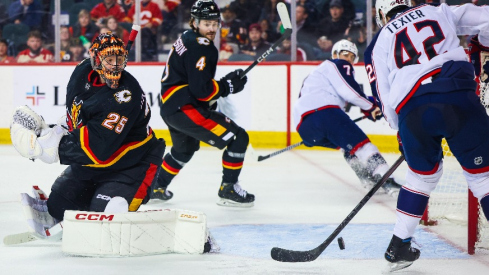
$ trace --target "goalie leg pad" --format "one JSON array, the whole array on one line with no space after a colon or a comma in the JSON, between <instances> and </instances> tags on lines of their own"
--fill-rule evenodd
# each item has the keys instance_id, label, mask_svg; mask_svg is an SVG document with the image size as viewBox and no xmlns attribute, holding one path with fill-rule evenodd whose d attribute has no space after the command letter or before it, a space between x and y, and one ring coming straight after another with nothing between
<instances>
[{"instance_id":1,"label":"goalie leg pad","mask_svg":"<svg viewBox=\"0 0 489 275\"><path fill-rule=\"evenodd\" d=\"M77 211L65 211L63 226L64 230L62 248L63 252L74 255L114 257L125 256L139 256L171 253L198 254L204 252L204 246L208 239L205 214L186 210L167 209L153 211L120 213L108 213Z\"/></svg>"}]
</instances>

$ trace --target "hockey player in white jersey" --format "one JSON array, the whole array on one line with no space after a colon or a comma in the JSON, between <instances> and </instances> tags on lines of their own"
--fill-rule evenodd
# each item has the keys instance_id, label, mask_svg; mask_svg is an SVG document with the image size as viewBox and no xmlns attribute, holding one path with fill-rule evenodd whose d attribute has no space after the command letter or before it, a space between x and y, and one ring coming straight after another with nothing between
<instances>
[{"instance_id":1,"label":"hockey player in white jersey","mask_svg":"<svg viewBox=\"0 0 489 275\"><path fill-rule=\"evenodd\" d=\"M312 71L310 75L304 80L298 99L294 107L294 119L296 128L306 146L318 146L336 149L341 148L345 154L345 158L362 182L367 187L371 186L383 176L389 167L375 145L372 144L366 135L349 117L344 111L347 101L359 107L366 116L373 121L382 116L381 112L378 106L367 98L354 78L354 69L352 65L358 61L358 51L355 44L347 40L340 40L333 46L332 55L334 59L325 61ZM383 186L386 192L394 196L398 194L400 187L392 177Z\"/></svg>"},{"instance_id":2,"label":"hockey player in white jersey","mask_svg":"<svg viewBox=\"0 0 489 275\"><path fill-rule=\"evenodd\" d=\"M375 5L377 22L382 28L367 48L365 55L365 64L374 93L381 103L384 115L392 128L398 130L403 150L409 167L405 183L400 192L397 205L397 219L392 239L385 253L385 259L390 262L391 271L407 267L420 257L420 251L411 246L411 238L428 202L430 194L435 188L442 174L443 168L441 140L445 138L452 152L462 166L469 187L482 206L485 216L489 218L489 133L489 119L475 92L474 69L459 41L457 35L479 35L479 43L485 47L489 46L489 6L479 7L469 4L458 6L438 5L422 5L410 8L410 0L377 0Z\"/></svg>"}]
</instances>

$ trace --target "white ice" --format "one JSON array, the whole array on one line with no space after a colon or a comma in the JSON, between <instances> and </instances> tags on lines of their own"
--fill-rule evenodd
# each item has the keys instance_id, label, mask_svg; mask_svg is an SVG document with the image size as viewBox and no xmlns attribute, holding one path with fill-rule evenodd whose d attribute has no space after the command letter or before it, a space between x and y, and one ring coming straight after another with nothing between
<instances>
[{"instance_id":1,"label":"white ice","mask_svg":"<svg viewBox=\"0 0 489 275\"><path fill-rule=\"evenodd\" d=\"M204 212L207 216L208 226L223 250L218 254L192 255L164 255L130 258L102 258L76 257L62 254L60 242L37 241L17 246L0 245L0 274L46 274L50 275L107 274L371 274L381 274L387 265L383 253L391 237L395 216L396 200L384 194L375 195L344 230L341 235L346 243L346 250L339 250L336 240L328 247L320 258L308 263L286 263L276 262L270 258L270 249L275 246L299 250L314 248L329 236L336 227L369 191L361 187L357 178L338 151L294 150L257 163L249 153L239 180L243 188L256 196L255 207L248 209L227 208L216 205L218 188L221 180L221 151L211 148L204 148L197 152L192 160L173 181L169 189L174 192L174 198L165 204L152 202L142 208L177 208ZM11 146L0 146L0 238L27 230L18 198L20 192L30 192L32 185L38 185L48 194L52 183L65 167L60 165L48 165L37 161L32 162L19 156ZM407 274L489 274L489 256L485 254L467 255L463 227L458 231L458 236L452 232L436 234L438 229L419 226L416 236L421 243L421 258L410 267L396 273ZM406 168L404 163L394 174L399 181L403 180ZM394 154L383 154L391 165L399 156ZM257 150L257 154L264 155L271 150Z\"/></svg>"}]
</instances>

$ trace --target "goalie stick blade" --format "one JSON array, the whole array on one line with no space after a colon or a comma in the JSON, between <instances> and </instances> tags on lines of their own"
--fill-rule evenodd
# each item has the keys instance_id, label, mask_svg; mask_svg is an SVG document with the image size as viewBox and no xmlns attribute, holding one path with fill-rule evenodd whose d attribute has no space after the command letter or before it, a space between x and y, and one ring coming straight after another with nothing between
<instances>
[{"instance_id":1,"label":"goalie stick blade","mask_svg":"<svg viewBox=\"0 0 489 275\"><path fill-rule=\"evenodd\" d=\"M292 27L289 15L287 9L286 5L282 2L281 2L277 4L277 11L282 22L284 29L291 29Z\"/></svg>"},{"instance_id":2,"label":"goalie stick blade","mask_svg":"<svg viewBox=\"0 0 489 275\"><path fill-rule=\"evenodd\" d=\"M21 233L10 235L5 236L3 240L4 245L8 245L7 246L11 245L15 245L29 242L33 241L38 240L38 238L34 236L32 232L25 232Z\"/></svg>"},{"instance_id":3,"label":"goalie stick blade","mask_svg":"<svg viewBox=\"0 0 489 275\"><path fill-rule=\"evenodd\" d=\"M271 251L271 256L274 260L282 262L308 262L313 261L318 257L320 253L314 253L314 250L310 251L296 251L284 249L276 247L274 247Z\"/></svg>"}]
</instances>

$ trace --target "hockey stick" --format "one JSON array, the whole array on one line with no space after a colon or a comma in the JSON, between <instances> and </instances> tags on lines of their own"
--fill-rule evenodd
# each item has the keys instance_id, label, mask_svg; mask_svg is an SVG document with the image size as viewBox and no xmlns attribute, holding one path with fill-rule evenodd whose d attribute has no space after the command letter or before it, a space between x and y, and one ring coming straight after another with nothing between
<instances>
[{"instance_id":1,"label":"hockey stick","mask_svg":"<svg viewBox=\"0 0 489 275\"><path fill-rule=\"evenodd\" d=\"M251 64L244 72L241 76L242 79L252 68L253 68L259 63L261 62L269 55L286 39L292 34L292 27L289 15L287 9L286 5L282 2L281 2L277 4L277 11L279 15L281 21L284 28L284 32L280 38L266 51Z\"/></svg>"},{"instance_id":2,"label":"hockey stick","mask_svg":"<svg viewBox=\"0 0 489 275\"><path fill-rule=\"evenodd\" d=\"M272 153L268 155L262 156L258 156L258 161L261 161L277 155L290 150L304 144L304 142L302 141L297 143L296 143L289 146L283 149ZM364 117L360 117L352 121L355 122L355 123L366 118L366 116L362 116Z\"/></svg>"},{"instance_id":3,"label":"hockey stick","mask_svg":"<svg viewBox=\"0 0 489 275\"><path fill-rule=\"evenodd\" d=\"M276 247L272 248L271 252L271 256L274 260L284 262L307 262L315 260L329 245L339 234L347 225L368 201L381 187L385 182L400 165L404 161L404 157L402 154L398 159L390 168L384 175L374 186L348 215L325 241L317 247L311 250L307 251L294 251Z\"/></svg>"},{"instance_id":4,"label":"hockey stick","mask_svg":"<svg viewBox=\"0 0 489 275\"><path fill-rule=\"evenodd\" d=\"M128 42L126 46L126 50L129 54L129 52L133 45L139 31L140 31L141 27L138 25L133 25L130 33Z\"/></svg>"},{"instance_id":5,"label":"hockey stick","mask_svg":"<svg viewBox=\"0 0 489 275\"><path fill-rule=\"evenodd\" d=\"M53 241L57 241L61 240L62 236L62 227L60 222L51 228L46 230L51 236L43 236L35 232L28 231L26 232L15 234L5 236L3 240L4 245L15 245L34 241L41 240Z\"/></svg>"}]
</instances>

